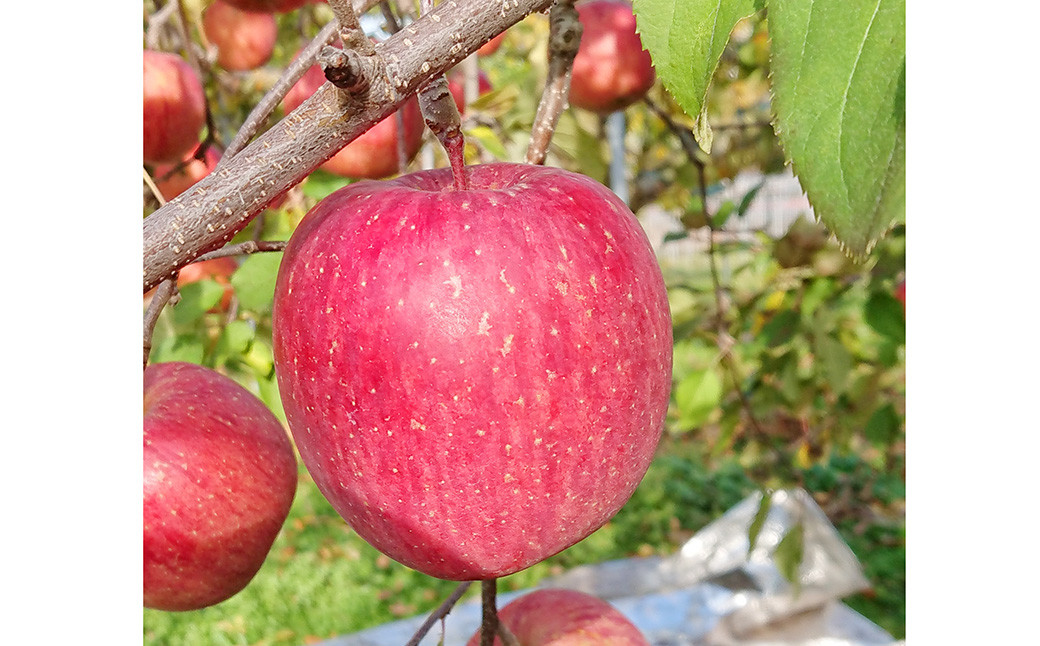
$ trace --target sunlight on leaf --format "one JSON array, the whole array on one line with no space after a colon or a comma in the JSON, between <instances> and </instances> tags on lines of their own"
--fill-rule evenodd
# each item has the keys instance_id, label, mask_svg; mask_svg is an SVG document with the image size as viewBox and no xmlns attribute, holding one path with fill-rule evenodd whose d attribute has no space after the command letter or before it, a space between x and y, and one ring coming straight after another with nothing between
<instances>
[{"instance_id":1,"label":"sunlight on leaf","mask_svg":"<svg viewBox=\"0 0 1040 646\"><path fill-rule=\"evenodd\" d=\"M842 3L813 0L786 0L767 4L771 42L772 100L779 140L816 213L839 240L845 250L855 256L867 254L879 238L905 216L905 0L854 0Z\"/></svg>"}]
</instances>

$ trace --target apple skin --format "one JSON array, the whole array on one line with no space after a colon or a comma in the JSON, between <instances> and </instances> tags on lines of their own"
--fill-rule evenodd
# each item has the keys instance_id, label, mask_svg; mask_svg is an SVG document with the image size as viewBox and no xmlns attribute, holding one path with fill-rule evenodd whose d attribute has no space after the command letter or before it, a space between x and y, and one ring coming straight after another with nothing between
<instances>
[{"instance_id":1,"label":"apple skin","mask_svg":"<svg viewBox=\"0 0 1040 646\"><path fill-rule=\"evenodd\" d=\"M329 195L306 215L287 244L276 282L273 309L273 340L277 379L288 422L303 460L324 496L357 533L386 555L422 573L448 580L490 579L520 571L580 541L607 522L630 497L651 462L664 422L671 384L672 330L665 285L653 251L637 220L619 198L593 179L561 169L523 164L493 163L467 167L470 190L454 190L450 169L421 171L383 182L358 182Z\"/></svg>"},{"instance_id":2,"label":"apple skin","mask_svg":"<svg viewBox=\"0 0 1040 646\"><path fill-rule=\"evenodd\" d=\"M198 144L200 131L205 124L206 106L203 88L198 76L188 63L175 54L151 50L143 50L143 159L148 164L177 162Z\"/></svg>"},{"instance_id":3,"label":"apple skin","mask_svg":"<svg viewBox=\"0 0 1040 646\"><path fill-rule=\"evenodd\" d=\"M260 568L288 514L297 486L297 464L291 441L278 420L259 399L231 379L205 367L181 362L151 364L144 370L144 541L144 607L173 611L200 609L224 601L244 588Z\"/></svg>"},{"instance_id":4,"label":"apple skin","mask_svg":"<svg viewBox=\"0 0 1040 646\"><path fill-rule=\"evenodd\" d=\"M609 603L597 597L576 590L548 588L533 591L517 598L498 611L499 620L508 628L522 646L649 646L649 642L637 627L626 617ZM480 630L467 641L467 646L480 646ZM503 646L500 637L496 636L494 642L495 646Z\"/></svg>"},{"instance_id":5,"label":"apple skin","mask_svg":"<svg viewBox=\"0 0 1040 646\"><path fill-rule=\"evenodd\" d=\"M461 115L465 110L465 74L459 69L448 74L447 78L449 90ZM484 71L481 68L478 72L478 96L491 91L492 87L490 80Z\"/></svg>"},{"instance_id":6,"label":"apple skin","mask_svg":"<svg viewBox=\"0 0 1040 646\"><path fill-rule=\"evenodd\" d=\"M636 31L636 21L630 4L624 0L588 0L575 4L583 29L579 50L574 60L569 98L572 105L591 111L604 114L623 109L643 98L654 83L656 78L649 53L643 49L641 40Z\"/></svg>"},{"instance_id":7,"label":"apple skin","mask_svg":"<svg viewBox=\"0 0 1040 646\"><path fill-rule=\"evenodd\" d=\"M217 63L227 70L238 71L246 71L255 69L265 64L271 58L277 38L278 30L274 16L270 13L243 10L224 0L216 0L203 11L202 17L203 29L207 39L217 48Z\"/></svg>"},{"instance_id":8,"label":"apple skin","mask_svg":"<svg viewBox=\"0 0 1040 646\"><path fill-rule=\"evenodd\" d=\"M322 169L342 177L378 179L398 174L397 151L398 130L396 116L391 114L373 126L321 165ZM421 146L425 125L417 99L413 94L398 111L403 117L404 145L407 162L413 160ZM319 65L313 65L289 90L283 100L283 108L287 113L299 106L327 81Z\"/></svg>"}]
</instances>

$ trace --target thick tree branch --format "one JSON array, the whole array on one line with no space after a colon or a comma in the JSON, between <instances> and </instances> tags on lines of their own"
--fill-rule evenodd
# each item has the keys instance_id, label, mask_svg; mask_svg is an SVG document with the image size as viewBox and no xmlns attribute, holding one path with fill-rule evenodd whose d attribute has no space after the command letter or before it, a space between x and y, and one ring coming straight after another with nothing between
<instances>
[{"instance_id":1,"label":"thick tree branch","mask_svg":"<svg viewBox=\"0 0 1040 646\"><path fill-rule=\"evenodd\" d=\"M392 113L427 80L455 65L486 42L533 12L545 10L553 0L512 0L490 3L485 0L445 0L429 13L375 47L384 65L374 71L368 91L361 97L347 96L328 82L290 114L260 136L225 165L203 178L194 188L167 203L144 220L143 231L144 244L143 283L146 291L201 254L221 247L277 197L306 177L309 173L374 124Z\"/></svg>"}]
</instances>

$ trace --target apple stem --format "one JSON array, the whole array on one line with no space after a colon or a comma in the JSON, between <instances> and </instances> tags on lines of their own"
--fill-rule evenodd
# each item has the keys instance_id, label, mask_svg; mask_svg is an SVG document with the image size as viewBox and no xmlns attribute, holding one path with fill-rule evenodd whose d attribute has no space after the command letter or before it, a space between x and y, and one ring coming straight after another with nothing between
<instances>
[{"instance_id":1,"label":"apple stem","mask_svg":"<svg viewBox=\"0 0 1040 646\"><path fill-rule=\"evenodd\" d=\"M571 79L572 65L580 44L583 28L574 5L574 0L561 0L554 3L550 10L549 63L546 84L536 113L525 161L532 164L544 164L549 146L560 116L567 104Z\"/></svg>"},{"instance_id":2,"label":"apple stem","mask_svg":"<svg viewBox=\"0 0 1040 646\"><path fill-rule=\"evenodd\" d=\"M482 620L481 629L480 646L493 646L495 636L498 630L499 623L497 611L497 603L496 599L497 591L497 579L482 580L481 596L482 600Z\"/></svg>"}]
</instances>

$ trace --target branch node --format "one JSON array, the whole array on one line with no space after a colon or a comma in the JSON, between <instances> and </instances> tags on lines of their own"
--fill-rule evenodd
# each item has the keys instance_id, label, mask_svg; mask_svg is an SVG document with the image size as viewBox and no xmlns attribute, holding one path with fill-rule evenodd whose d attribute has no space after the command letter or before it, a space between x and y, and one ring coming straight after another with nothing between
<instances>
[{"instance_id":1,"label":"branch node","mask_svg":"<svg viewBox=\"0 0 1040 646\"><path fill-rule=\"evenodd\" d=\"M320 52L318 60L327 80L337 87L352 94L360 94L368 89L370 81L366 74L358 53L353 50L345 50L325 45Z\"/></svg>"}]
</instances>

